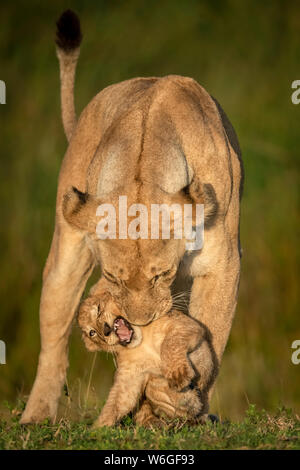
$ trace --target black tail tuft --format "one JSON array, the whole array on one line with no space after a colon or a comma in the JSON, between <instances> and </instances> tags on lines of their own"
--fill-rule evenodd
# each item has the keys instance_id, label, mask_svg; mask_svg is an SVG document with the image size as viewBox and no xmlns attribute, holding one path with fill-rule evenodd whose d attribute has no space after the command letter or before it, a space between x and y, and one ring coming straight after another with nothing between
<instances>
[{"instance_id":1,"label":"black tail tuft","mask_svg":"<svg viewBox=\"0 0 300 470\"><path fill-rule=\"evenodd\" d=\"M80 22L78 16L71 10L67 10L62 13L56 24L57 26L56 39L56 43L58 47L62 49L66 52L69 52L79 47L82 39L82 35L80 26Z\"/></svg>"}]
</instances>

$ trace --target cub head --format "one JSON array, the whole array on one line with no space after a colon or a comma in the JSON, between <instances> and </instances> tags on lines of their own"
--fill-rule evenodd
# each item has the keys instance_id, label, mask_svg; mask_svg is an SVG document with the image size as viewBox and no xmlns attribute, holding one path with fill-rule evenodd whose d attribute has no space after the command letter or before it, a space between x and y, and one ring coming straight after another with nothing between
<instances>
[{"instance_id":1,"label":"cub head","mask_svg":"<svg viewBox=\"0 0 300 470\"><path fill-rule=\"evenodd\" d=\"M110 352L114 352L125 346L130 347L135 347L141 342L141 333L139 327L134 327L122 316L120 311L109 292L102 292L101 295L92 295L86 298L79 307L78 324L82 331L82 337L86 347L90 351L102 350Z\"/></svg>"}]
</instances>

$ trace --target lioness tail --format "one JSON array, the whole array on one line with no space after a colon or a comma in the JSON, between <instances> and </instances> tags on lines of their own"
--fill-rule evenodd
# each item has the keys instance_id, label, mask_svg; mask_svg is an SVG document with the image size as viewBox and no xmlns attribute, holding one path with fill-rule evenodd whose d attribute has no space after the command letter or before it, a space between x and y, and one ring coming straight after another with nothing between
<instances>
[{"instance_id":1,"label":"lioness tail","mask_svg":"<svg viewBox=\"0 0 300 470\"><path fill-rule=\"evenodd\" d=\"M56 24L57 26L56 38L57 52L60 68L61 94L61 104L62 118L65 134L69 142L76 126L76 116L74 102L74 84L76 67L80 51L80 45L82 37L79 18L72 10L67 10L62 13Z\"/></svg>"}]
</instances>

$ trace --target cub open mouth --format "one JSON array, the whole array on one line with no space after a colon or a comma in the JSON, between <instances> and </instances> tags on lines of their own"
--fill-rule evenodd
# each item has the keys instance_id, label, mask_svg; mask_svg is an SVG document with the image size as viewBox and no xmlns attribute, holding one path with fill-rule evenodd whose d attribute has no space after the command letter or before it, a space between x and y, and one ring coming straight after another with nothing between
<instances>
[{"instance_id":1,"label":"cub open mouth","mask_svg":"<svg viewBox=\"0 0 300 470\"><path fill-rule=\"evenodd\" d=\"M125 345L130 343L132 339L133 334L133 330L130 324L125 318L121 317L117 317L114 322L114 331L118 337L121 345Z\"/></svg>"}]
</instances>

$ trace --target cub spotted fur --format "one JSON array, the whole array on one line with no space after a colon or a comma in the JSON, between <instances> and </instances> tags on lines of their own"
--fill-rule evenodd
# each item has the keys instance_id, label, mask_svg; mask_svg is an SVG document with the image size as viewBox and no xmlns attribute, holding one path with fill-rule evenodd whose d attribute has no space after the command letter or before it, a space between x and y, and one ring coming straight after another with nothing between
<instances>
[{"instance_id":1,"label":"cub spotted fur","mask_svg":"<svg viewBox=\"0 0 300 470\"><path fill-rule=\"evenodd\" d=\"M120 310L108 291L89 296L80 306L78 320L86 347L91 351L104 350L115 354L117 362L117 368L113 386L110 392L106 403L99 417L95 423L95 427L114 425L130 412L134 410L136 422L141 425L155 425L160 423L158 418L165 416L170 418L177 417L183 417L194 421L203 411L203 405L197 383L199 374L195 366L197 362L198 349L204 337L204 330L199 323L186 315L176 310L145 326L136 326L129 323L121 314Z\"/></svg>"}]
</instances>

